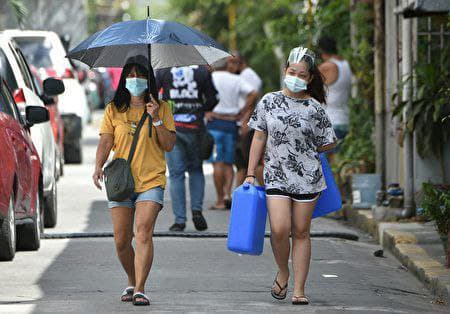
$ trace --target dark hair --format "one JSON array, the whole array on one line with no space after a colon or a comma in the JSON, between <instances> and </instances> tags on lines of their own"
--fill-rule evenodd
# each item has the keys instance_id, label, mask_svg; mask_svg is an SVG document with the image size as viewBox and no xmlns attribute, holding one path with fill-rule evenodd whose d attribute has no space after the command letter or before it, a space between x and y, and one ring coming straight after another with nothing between
<instances>
[{"instance_id":1,"label":"dark hair","mask_svg":"<svg viewBox=\"0 0 450 314\"><path fill-rule=\"evenodd\" d=\"M312 97L322 104L326 104L326 93L324 81L323 77L317 66L314 62L308 62L305 58L300 61L308 63L308 71L312 78L312 82L308 83L306 92ZM286 64L286 71L289 66L289 61Z\"/></svg>"},{"instance_id":2,"label":"dark hair","mask_svg":"<svg viewBox=\"0 0 450 314\"><path fill-rule=\"evenodd\" d=\"M321 52L323 53L332 54L337 54L337 49L336 42L333 37L325 36L324 37L320 38L318 44L319 47Z\"/></svg>"},{"instance_id":3,"label":"dark hair","mask_svg":"<svg viewBox=\"0 0 450 314\"><path fill-rule=\"evenodd\" d=\"M141 64L137 63L129 63L124 66L119 82L118 86L113 99L113 102L119 112L125 112L129 109L131 96L130 93L126 87L126 79L130 72L135 68L137 73L144 76L148 79L148 71L146 67ZM144 93L144 100L146 103L150 101L149 93L147 88Z\"/></svg>"}]
</instances>

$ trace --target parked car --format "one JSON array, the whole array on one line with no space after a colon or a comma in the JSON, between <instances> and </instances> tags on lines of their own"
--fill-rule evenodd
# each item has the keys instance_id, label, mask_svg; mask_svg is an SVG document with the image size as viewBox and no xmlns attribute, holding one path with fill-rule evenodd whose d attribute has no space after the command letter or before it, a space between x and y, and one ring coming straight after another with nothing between
<instances>
[{"instance_id":1,"label":"parked car","mask_svg":"<svg viewBox=\"0 0 450 314\"><path fill-rule=\"evenodd\" d=\"M42 100L43 95L38 95L38 91L35 85L28 65L18 46L6 35L0 33L0 74L4 77L8 84L9 88L13 91L14 99L19 109L19 111L24 117L27 106L38 106L46 108ZM45 227L55 227L57 220L57 186L56 182L57 176L57 164L59 153L53 136L50 121L31 127L31 136L38 153L41 163L43 178L44 203L45 213Z\"/></svg>"},{"instance_id":2,"label":"parked car","mask_svg":"<svg viewBox=\"0 0 450 314\"><path fill-rule=\"evenodd\" d=\"M43 81L39 76L35 67L31 65L30 68L33 79L38 91L39 95L42 95L42 99L50 114L50 121L52 129L56 144L58 147L59 155L59 159L57 163L57 172L58 178L63 175L64 159L64 124L59 111L58 104L58 96L53 96L45 95L43 88Z\"/></svg>"},{"instance_id":3,"label":"parked car","mask_svg":"<svg viewBox=\"0 0 450 314\"><path fill-rule=\"evenodd\" d=\"M46 31L32 31L8 30L4 32L14 38L24 53L28 61L38 69L42 79L49 77L61 78L65 86L65 93L59 97L59 110L65 126L64 147L65 161L68 163L82 163L82 129L87 124L90 119L90 110L85 92L78 80L73 67L66 57L66 52L57 33Z\"/></svg>"},{"instance_id":4,"label":"parked car","mask_svg":"<svg viewBox=\"0 0 450 314\"><path fill-rule=\"evenodd\" d=\"M5 81L0 76L0 144L2 148L0 152L0 164L1 168L0 185L0 261L13 260L16 249L31 250L38 250L40 246L40 235L43 230L43 218L44 213L42 209L43 193L41 166L38 153L31 139L30 128L33 124L42 123L49 120L49 113L45 107L37 106L27 106L24 120Z\"/></svg>"}]
</instances>

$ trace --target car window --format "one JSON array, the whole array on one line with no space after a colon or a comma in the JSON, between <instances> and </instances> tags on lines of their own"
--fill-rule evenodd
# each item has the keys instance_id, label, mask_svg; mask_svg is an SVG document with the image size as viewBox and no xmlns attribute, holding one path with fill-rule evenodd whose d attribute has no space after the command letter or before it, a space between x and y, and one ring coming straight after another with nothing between
<instances>
[{"instance_id":1,"label":"car window","mask_svg":"<svg viewBox=\"0 0 450 314\"><path fill-rule=\"evenodd\" d=\"M44 93L42 83L38 77L36 73L32 72L31 75L32 75L32 79L38 95L43 95Z\"/></svg>"},{"instance_id":2,"label":"car window","mask_svg":"<svg viewBox=\"0 0 450 314\"><path fill-rule=\"evenodd\" d=\"M15 37L14 39L19 46L28 62L33 65L37 68L52 68L53 66L50 53L52 48L51 42L47 40L47 42L44 37Z\"/></svg>"},{"instance_id":3,"label":"car window","mask_svg":"<svg viewBox=\"0 0 450 314\"><path fill-rule=\"evenodd\" d=\"M0 49L0 76L1 76L5 79L7 84L11 91L14 91L18 89L18 84L14 75L14 73L10 64L7 58L2 49Z\"/></svg>"},{"instance_id":4,"label":"car window","mask_svg":"<svg viewBox=\"0 0 450 314\"><path fill-rule=\"evenodd\" d=\"M29 89L34 90L33 85L31 81L31 77L28 70L27 66L19 56L15 48L10 44L9 45L9 46L19 67L25 84Z\"/></svg>"},{"instance_id":5,"label":"car window","mask_svg":"<svg viewBox=\"0 0 450 314\"><path fill-rule=\"evenodd\" d=\"M20 121L20 116L12 98L11 95L4 84L1 84L0 99L0 111L1 111L13 117L17 120Z\"/></svg>"},{"instance_id":6,"label":"car window","mask_svg":"<svg viewBox=\"0 0 450 314\"><path fill-rule=\"evenodd\" d=\"M23 65L29 80L32 87L32 89L37 95L41 95L44 93L41 93L37 86L40 84L37 84L34 77L32 73L29 65L20 49L17 49L16 51Z\"/></svg>"}]
</instances>

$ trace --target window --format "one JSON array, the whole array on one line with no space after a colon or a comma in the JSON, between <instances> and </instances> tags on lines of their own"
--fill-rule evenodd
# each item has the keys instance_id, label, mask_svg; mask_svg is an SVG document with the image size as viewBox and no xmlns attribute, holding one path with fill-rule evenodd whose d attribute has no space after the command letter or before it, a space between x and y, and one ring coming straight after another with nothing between
<instances>
[{"instance_id":1,"label":"window","mask_svg":"<svg viewBox=\"0 0 450 314\"><path fill-rule=\"evenodd\" d=\"M9 46L19 67L21 73L26 86L31 90L34 90L31 82L31 78L29 75L27 66L24 64L18 55L16 50L10 43Z\"/></svg>"},{"instance_id":2,"label":"window","mask_svg":"<svg viewBox=\"0 0 450 314\"><path fill-rule=\"evenodd\" d=\"M0 49L0 76L2 76L4 80L5 79L8 86L11 91L14 91L18 89L18 85L13 71L11 66L6 56L1 48Z\"/></svg>"},{"instance_id":3,"label":"window","mask_svg":"<svg viewBox=\"0 0 450 314\"><path fill-rule=\"evenodd\" d=\"M16 107L12 99L11 95L4 84L1 84L0 99L0 111L5 113L11 116L15 119L19 121L20 121L18 112Z\"/></svg>"}]
</instances>

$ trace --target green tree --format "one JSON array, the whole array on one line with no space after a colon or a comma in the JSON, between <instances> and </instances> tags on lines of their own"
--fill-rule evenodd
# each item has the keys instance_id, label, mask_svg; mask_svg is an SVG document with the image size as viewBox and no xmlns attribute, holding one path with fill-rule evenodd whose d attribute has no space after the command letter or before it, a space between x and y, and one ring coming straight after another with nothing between
<instances>
[{"instance_id":1,"label":"green tree","mask_svg":"<svg viewBox=\"0 0 450 314\"><path fill-rule=\"evenodd\" d=\"M12 9L14 14L16 17L17 21L20 26L23 25L23 22L26 17L28 13L28 11L24 4L21 0L8 0L8 2Z\"/></svg>"}]
</instances>

